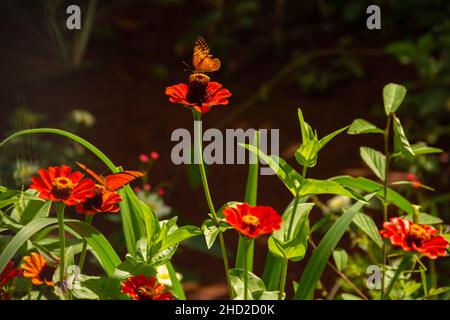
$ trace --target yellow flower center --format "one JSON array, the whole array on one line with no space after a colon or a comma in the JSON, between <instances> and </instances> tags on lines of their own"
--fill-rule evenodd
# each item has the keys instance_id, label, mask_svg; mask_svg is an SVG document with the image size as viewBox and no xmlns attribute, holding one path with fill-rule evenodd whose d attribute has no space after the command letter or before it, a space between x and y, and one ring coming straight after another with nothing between
<instances>
[{"instance_id":1,"label":"yellow flower center","mask_svg":"<svg viewBox=\"0 0 450 320\"><path fill-rule=\"evenodd\" d=\"M424 239L428 238L428 235L426 230L424 227L417 224L412 224L410 228L410 235L416 238L420 239Z\"/></svg>"},{"instance_id":2,"label":"yellow flower center","mask_svg":"<svg viewBox=\"0 0 450 320\"><path fill-rule=\"evenodd\" d=\"M242 218L243 222L250 225L257 226L258 226L260 222L259 218L253 215L244 215Z\"/></svg>"},{"instance_id":3,"label":"yellow flower center","mask_svg":"<svg viewBox=\"0 0 450 320\"><path fill-rule=\"evenodd\" d=\"M52 185L52 192L55 196L56 197L61 199L65 199L70 196L70 195L72 191L75 186L72 181L68 178L64 177L58 177L53 180Z\"/></svg>"}]
</instances>

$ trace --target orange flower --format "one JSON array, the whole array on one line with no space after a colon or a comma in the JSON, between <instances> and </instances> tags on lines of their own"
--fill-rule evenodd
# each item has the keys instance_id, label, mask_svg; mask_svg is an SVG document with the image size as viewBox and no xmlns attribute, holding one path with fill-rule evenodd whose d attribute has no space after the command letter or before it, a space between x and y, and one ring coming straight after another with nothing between
<instances>
[{"instance_id":1,"label":"orange flower","mask_svg":"<svg viewBox=\"0 0 450 320\"><path fill-rule=\"evenodd\" d=\"M168 292L164 292L165 288L162 284L156 283L156 278L152 276L147 277L142 274L135 276L131 277L122 283L121 288L121 292L128 295L134 300L173 300L172 294Z\"/></svg>"},{"instance_id":2,"label":"orange flower","mask_svg":"<svg viewBox=\"0 0 450 320\"><path fill-rule=\"evenodd\" d=\"M118 205L116 205L122 201L121 197L118 193L106 190L106 188L100 185L96 185L94 191L94 196L88 199L83 203L76 206L76 210L78 213L89 214L93 214L101 212L105 213L108 212L114 213L119 211L120 209Z\"/></svg>"},{"instance_id":3,"label":"orange flower","mask_svg":"<svg viewBox=\"0 0 450 320\"><path fill-rule=\"evenodd\" d=\"M204 113L209 112L212 106L219 105L225 105L229 103L227 98L232 95L229 90L222 88L221 84L217 82L210 82L210 78L206 75L201 73L194 73L189 78L189 85L182 83L172 86L166 87L165 94L169 96L169 101L173 103L179 103L185 105L191 106L199 112Z\"/></svg>"},{"instance_id":4,"label":"orange flower","mask_svg":"<svg viewBox=\"0 0 450 320\"><path fill-rule=\"evenodd\" d=\"M282 221L281 217L273 208L266 206L251 206L246 203L236 205L235 207L226 207L223 212L227 223L232 226L241 233L251 238L255 238L262 234L269 234L276 230L280 229L280 225Z\"/></svg>"},{"instance_id":5,"label":"orange flower","mask_svg":"<svg viewBox=\"0 0 450 320\"><path fill-rule=\"evenodd\" d=\"M382 225L384 229L379 232L384 238L389 238L392 245L401 247L404 251L416 251L432 259L436 259L440 256L446 256L449 245L448 241L443 237L435 234L439 232L436 228L428 225L424 225L413 223L412 221L396 217L390 219L390 222L386 222Z\"/></svg>"},{"instance_id":6,"label":"orange flower","mask_svg":"<svg viewBox=\"0 0 450 320\"><path fill-rule=\"evenodd\" d=\"M95 183L89 179L83 179L83 174L77 171L73 172L70 167L64 165L60 167L49 167L48 170L42 169L38 171L39 175L40 176L31 178L31 184L30 188L39 191L39 197L42 199L57 202L61 201L70 206L78 205L94 195L93 189L95 188Z\"/></svg>"},{"instance_id":7,"label":"orange flower","mask_svg":"<svg viewBox=\"0 0 450 320\"><path fill-rule=\"evenodd\" d=\"M44 283L47 285L52 286L54 285L52 278L55 271L55 268L48 265L46 261L39 253L33 252L30 256L26 256L23 258L24 262L21 266L23 270L23 276L31 279L32 283L36 285L40 285Z\"/></svg>"}]
</instances>

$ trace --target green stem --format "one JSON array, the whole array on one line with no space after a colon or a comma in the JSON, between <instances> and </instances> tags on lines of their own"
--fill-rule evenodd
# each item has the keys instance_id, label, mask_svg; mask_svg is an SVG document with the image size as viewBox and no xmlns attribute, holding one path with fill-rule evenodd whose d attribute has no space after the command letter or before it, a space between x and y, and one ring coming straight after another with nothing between
<instances>
[{"instance_id":1,"label":"green stem","mask_svg":"<svg viewBox=\"0 0 450 320\"><path fill-rule=\"evenodd\" d=\"M79 265L80 272L80 274L83 268L86 256L87 250L87 242L88 241L84 240L82 249L78 265ZM92 224L93 218L95 216L90 214L85 216L85 222L90 225Z\"/></svg>"},{"instance_id":2,"label":"green stem","mask_svg":"<svg viewBox=\"0 0 450 320\"><path fill-rule=\"evenodd\" d=\"M249 273L248 266L248 258L244 259L244 300L248 300L248 271ZM245 256L247 256L250 245L252 241L251 239L244 239L245 252Z\"/></svg>"},{"instance_id":3,"label":"green stem","mask_svg":"<svg viewBox=\"0 0 450 320\"><path fill-rule=\"evenodd\" d=\"M302 188L303 182L304 181L306 177L307 167L305 166L303 166L302 173L302 178L300 182L299 188L297 189L294 202L290 221L288 229L287 238L286 240L291 238L291 235L296 213L300 198L300 192Z\"/></svg>"},{"instance_id":4,"label":"green stem","mask_svg":"<svg viewBox=\"0 0 450 320\"><path fill-rule=\"evenodd\" d=\"M202 136L201 127L194 123L195 130L194 135L196 139L196 144L194 141L194 148L198 158L201 178L204 191L207 203L215 224L219 227L220 223L220 221L215 210L210 192L207 178L203 160L202 140ZM229 267L228 260L224 238L223 233L219 228L219 239L220 245L226 276L227 283L231 299L233 296L231 288L231 283L229 275ZM194 121L199 121L201 121L201 113L193 110Z\"/></svg>"},{"instance_id":5,"label":"green stem","mask_svg":"<svg viewBox=\"0 0 450 320\"><path fill-rule=\"evenodd\" d=\"M172 286L179 300L186 300L186 297L182 286L179 280L178 279L176 272L172 264L170 262L166 264L166 265L168 272L170 278L172 283Z\"/></svg>"},{"instance_id":6,"label":"green stem","mask_svg":"<svg viewBox=\"0 0 450 320\"><path fill-rule=\"evenodd\" d=\"M383 223L387 221L388 215L387 211L388 207L387 199L388 181L389 166L390 160L389 145L389 141L390 125L393 114L391 113L386 120L386 124L383 136L384 138L384 146L385 164L385 168L383 186ZM385 297L385 273L384 269L382 273L381 286L381 293L380 298L382 301ZM386 265L387 261L387 247L384 241L382 249L383 255L383 265Z\"/></svg>"},{"instance_id":7,"label":"green stem","mask_svg":"<svg viewBox=\"0 0 450 320\"><path fill-rule=\"evenodd\" d=\"M44 294L46 290L46 286L47 287L44 283L41 287L42 287L37 298L37 300L41 300L41 299Z\"/></svg>"},{"instance_id":8,"label":"green stem","mask_svg":"<svg viewBox=\"0 0 450 320\"><path fill-rule=\"evenodd\" d=\"M280 283L279 287L278 300L282 300L285 289L286 278L287 276L288 264L289 260L286 258L284 258L282 264L282 268L280 278Z\"/></svg>"},{"instance_id":9,"label":"green stem","mask_svg":"<svg viewBox=\"0 0 450 320\"><path fill-rule=\"evenodd\" d=\"M59 238L60 246L60 260L59 264L60 276L59 274L60 285L63 286L65 270L65 233L64 218L65 204L61 202L57 202L56 205L57 216L58 224Z\"/></svg>"},{"instance_id":10,"label":"green stem","mask_svg":"<svg viewBox=\"0 0 450 320\"><path fill-rule=\"evenodd\" d=\"M390 293L393 288L394 285L398 279L401 273L406 267L410 261L410 256L406 255L405 255L402 260L397 269L388 287L384 296L388 298L389 298Z\"/></svg>"}]
</instances>

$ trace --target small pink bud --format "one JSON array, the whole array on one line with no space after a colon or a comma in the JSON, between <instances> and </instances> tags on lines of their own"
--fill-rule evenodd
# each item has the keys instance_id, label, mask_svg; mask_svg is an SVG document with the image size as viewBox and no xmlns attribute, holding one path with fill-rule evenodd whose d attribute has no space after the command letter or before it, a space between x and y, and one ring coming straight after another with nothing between
<instances>
[{"instance_id":1,"label":"small pink bud","mask_svg":"<svg viewBox=\"0 0 450 320\"><path fill-rule=\"evenodd\" d=\"M412 187L415 188L419 188L421 187L421 183L417 176L413 173L411 172L407 174L406 179L411 182L412 182Z\"/></svg>"},{"instance_id":2,"label":"small pink bud","mask_svg":"<svg viewBox=\"0 0 450 320\"><path fill-rule=\"evenodd\" d=\"M144 163L148 163L150 159L148 155L144 154L142 154L139 156L139 160Z\"/></svg>"},{"instance_id":3,"label":"small pink bud","mask_svg":"<svg viewBox=\"0 0 450 320\"><path fill-rule=\"evenodd\" d=\"M166 190L162 188L161 188L159 189L158 190L158 194L162 197L166 194Z\"/></svg>"},{"instance_id":4,"label":"small pink bud","mask_svg":"<svg viewBox=\"0 0 450 320\"><path fill-rule=\"evenodd\" d=\"M152 187L150 184L145 184L143 188L145 189L143 190L149 191L147 192L151 191Z\"/></svg>"},{"instance_id":5,"label":"small pink bud","mask_svg":"<svg viewBox=\"0 0 450 320\"><path fill-rule=\"evenodd\" d=\"M141 188L136 186L136 187L133 188L133 190L137 193L141 192Z\"/></svg>"},{"instance_id":6,"label":"small pink bud","mask_svg":"<svg viewBox=\"0 0 450 320\"><path fill-rule=\"evenodd\" d=\"M158 160L160 156L158 152L154 151L153 151L150 153L150 157L155 160Z\"/></svg>"}]
</instances>

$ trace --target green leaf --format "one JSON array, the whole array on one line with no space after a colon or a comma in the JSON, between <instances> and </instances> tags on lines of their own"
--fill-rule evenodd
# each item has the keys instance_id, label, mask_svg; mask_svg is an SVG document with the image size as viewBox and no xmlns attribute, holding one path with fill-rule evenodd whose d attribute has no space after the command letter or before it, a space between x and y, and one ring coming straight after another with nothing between
<instances>
[{"instance_id":1,"label":"green leaf","mask_svg":"<svg viewBox=\"0 0 450 320\"><path fill-rule=\"evenodd\" d=\"M321 276L328 260L333 251L355 216L363 206L364 202L359 201L343 213L330 228L312 255L303 273L299 283L299 286L294 295L294 299L308 300L312 299L314 291ZM366 201L370 200L374 194L370 194L365 197Z\"/></svg>"},{"instance_id":2,"label":"green leaf","mask_svg":"<svg viewBox=\"0 0 450 320\"><path fill-rule=\"evenodd\" d=\"M363 299L357 296L350 294L346 293L342 293L344 294L341 294L342 299L345 300L363 300Z\"/></svg>"},{"instance_id":3,"label":"green leaf","mask_svg":"<svg viewBox=\"0 0 450 320\"><path fill-rule=\"evenodd\" d=\"M333 256L336 266L339 271L343 271L346 267L348 262L348 255L344 249L337 249L333 251Z\"/></svg>"},{"instance_id":4,"label":"green leaf","mask_svg":"<svg viewBox=\"0 0 450 320\"><path fill-rule=\"evenodd\" d=\"M306 178L303 184L300 192L300 196L304 196L320 194L331 194L347 196L356 200L362 200L364 201L363 197L356 193L346 189L338 183L332 180L322 180L310 179Z\"/></svg>"},{"instance_id":5,"label":"green leaf","mask_svg":"<svg viewBox=\"0 0 450 320\"><path fill-rule=\"evenodd\" d=\"M363 177L354 178L349 176L337 176L330 179L341 184L355 189L359 189L369 193L377 192L376 193L378 197L383 197L384 193L383 189L383 185L379 183ZM387 190L387 201L395 205L399 208L404 211L409 215L413 214L414 210L411 203L405 198L395 191L389 188Z\"/></svg>"},{"instance_id":6,"label":"green leaf","mask_svg":"<svg viewBox=\"0 0 450 320\"><path fill-rule=\"evenodd\" d=\"M248 271L248 292L247 297L251 300L272 300L277 299L278 295L278 291L266 291L266 289L263 281L254 274ZM243 300L245 295L244 294L244 279L245 271L242 269L236 269L238 268L229 271L230 280L232 289L234 293L235 300Z\"/></svg>"},{"instance_id":7,"label":"green leaf","mask_svg":"<svg viewBox=\"0 0 450 320\"><path fill-rule=\"evenodd\" d=\"M27 201L24 209L21 215L19 223L23 225L25 225L34 219L39 218L43 218L48 217L52 202L50 201L44 202L42 201L30 200L28 201Z\"/></svg>"},{"instance_id":8,"label":"green leaf","mask_svg":"<svg viewBox=\"0 0 450 320\"><path fill-rule=\"evenodd\" d=\"M363 213L359 212L354 216L353 223L365 233L368 237L372 239L379 248L382 248L383 244L383 241L380 235L377 227L375 223L371 217Z\"/></svg>"},{"instance_id":9,"label":"green leaf","mask_svg":"<svg viewBox=\"0 0 450 320\"><path fill-rule=\"evenodd\" d=\"M201 229L204 235L205 239L208 249L210 249L214 243L219 233L219 229L216 225L211 219L208 219L204 221L204 222Z\"/></svg>"},{"instance_id":10,"label":"green leaf","mask_svg":"<svg viewBox=\"0 0 450 320\"><path fill-rule=\"evenodd\" d=\"M395 115L393 119L394 143L394 152L397 153L401 154L408 157L412 157L415 155L413 150L406 136L403 128L399 119L398 119Z\"/></svg>"},{"instance_id":11,"label":"green leaf","mask_svg":"<svg viewBox=\"0 0 450 320\"><path fill-rule=\"evenodd\" d=\"M126 295L122 294L120 290L120 282L118 279L101 277L87 276L82 275L82 286L90 290L93 294L97 295L99 300L119 300L130 299Z\"/></svg>"},{"instance_id":12,"label":"green leaf","mask_svg":"<svg viewBox=\"0 0 450 320\"><path fill-rule=\"evenodd\" d=\"M350 126L347 132L349 134L354 135L370 133L379 133L383 135L384 131L376 127L376 126L369 122L363 119L355 119Z\"/></svg>"},{"instance_id":13,"label":"green leaf","mask_svg":"<svg viewBox=\"0 0 450 320\"><path fill-rule=\"evenodd\" d=\"M58 222L55 218L40 218L32 221L28 224L23 227L11 240L6 246L3 250L0 255L0 273L3 271L8 262L12 259L15 254L25 243L25 242L37 232L50 225Z\"/></svg>"},{"instance_id":14,"label":"green leaf","mask_svg":"<svg viewBox=\"0 0 450 320\"><path fill-rule=\"evenodd\" d=\"M268 156L263 152L259 149L251 145L239 144L254 153L259 155L260 158L276 173L279 178L291 192L294 196L300 184L301 179L301 175L288 164L281 158L275 155Z\"/></svg>"},{"instance_id":15,"label":"green leaf","mask_svg":"<svg viewBox=\"0 0 450 320\"><path fill-rule=\"evenodd\" d=\"M383 89L383 97L385 113L388 117L391 113L394 113L399 107L403 100L405 96L407 91L405 87L401 85L393 83L388 83Z\"/></svg>"},{"instance_id":16,"label":"green leaf","mask_svg":"<svg viewBox=\"0 0 450 320\"><path fill-rule=\"evenodd\" d=\"M159 248L160 251L164 250L172 246L176 245L186 239L202 234L201 230L197 227L193 226L182 226L162 239L161 244Z\"/></svg>"},{"instance_id":17,"label":"green leaf","mask_svg":"<svg viewBox=\"0 0 450 320\"><path fill-rule=\"evenodd\" d=\"M319 140L320 145L320 149L321 149L329 142L335 137L342 132L348 129L350 127L348 126L341 128L327 135Z\"/></svg>"},{"instance_id":18,"label":"green leaf","mask_svg":"<svg viewBox=\"0 0 450 320\"><path fill-rule=\"evenodd\" d=\"M380 180L384 181L385 179L385 164L386 160L384 155L380 152L371 148L367 147L360 147L360 155L361 157L368 166L375 174Z\"/></svg>"},{"instance_id":19,"label":"green leaf","mask_svg":"<svg viewBox=\"0 0 450 320\"><path fill-rule=\"evenodd\" d=\"M293 211L293 204L289 206L283 215L283 220L279 230L274 232L269 239L269 249L271 253L278 257L288 259L295 262L300 261L304 256L306 251L309 226L309 222L308 218L311 210L314 205L313 203L301 203L303 204L298 204L296 212L294 217L292 217ZM292 219L293 219L291 234L289 234L289 226Z\"/></svg>"},{"instance_id":20,"label":"green leaf","mask_svg":"<svg viewBox=\"0 0 450 320\"><path fill-rule=\"evenodd\" d=\"M84 239L95 254L106 273L110 278L113 274L115 269L121 262L119 257L106 238L95 228L89 224L81 221L73 220L68 220L64 222L67 226L73 230Z\"/></svg>"},{"instance_id":21,"label":"green leaf","mask_svg":"<svg viewBox=\"0 0 450 320\"><path fill-rule=\"evenodd\" d=\"M414 144L412 145L411 146L412 151L413 149L414 154L418 155L425 154L441 153L444 151L441 149L427 146L423 144Z\"/></svg>"},{"instance_id":22,"label":"green leaf","mask_svg":"<svg viewBox=\"0 0 450 320\"><path fill-rule=\"evenodd\" d=\"M302 112L300 108L298 108L298 115L301 131L302 139L302 143L305 143L306 141L313 140L315 136L312 129L304 120L304 118Z\"/></svg>"},{"instance_id":23,"label":"green leaf","mask_svg":"<svg viewBox=\"0 0 450 320\"><path fill-rule=\"evenodd\" d=\"M421 224L431 225L436 224L440 224L444 223L444 221L438 217L431 215L426 213L420 212L418 216L418 223Z\"/></svg>"}]
</instances>

